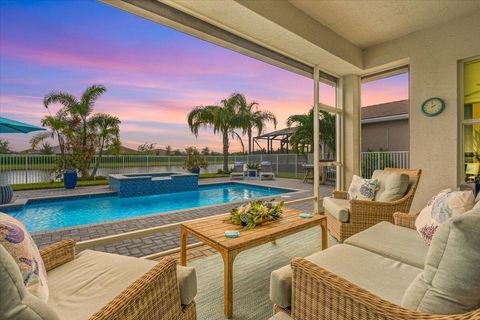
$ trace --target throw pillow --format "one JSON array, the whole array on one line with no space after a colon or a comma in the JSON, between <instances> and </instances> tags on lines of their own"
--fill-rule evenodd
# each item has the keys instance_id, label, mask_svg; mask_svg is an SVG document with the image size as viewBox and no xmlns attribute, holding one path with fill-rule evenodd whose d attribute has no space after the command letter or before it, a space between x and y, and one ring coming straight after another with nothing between
<instances>
[{"instance_id":1,"label":"throw pillow","mask_svg":"<svg viewBox=\"0 0 480 320\"><path fill-rule=\"evenodd\" d=\"M365 179L356 175L354 175L350 186L348 190L348 199L353 200L370 200L370 201L374 199L377 188L377 179Z\"/></svg>"},{"instance_id":2,"label":"throw pillow","mask_svg":"<svg viewBox=\"0 0 480 320\"><path fill-rule=\"evenodd\" d=\"M440 192L432 198L424 209L422 209L415 222L416 229L424 241L429 245L438 227L452 217L466 212L472 209L474 205L474 197L472 191L452 191L451 189L447 189Z\"/></svg>"},{"instance_id":3,"label":"throw pillow","mask_svg":"<svg viewBox=\"0 0 480 320\"><path fill-rule=\"evenodd\" d=\"M0 243L10 254L18 266L22 275L23 281L29 292L35 295L40 299L46 302L48 299L47 273L40 255L39 251L30 235L21 222L6 214L0 213Z\"/></svg>"},{"instance_id":4,"label":"throw pillow","mask_svg":"<svg viewBox=\"0 0 480 320\"><path fill-rule=\"evenodd\" d=\"M480 209L474 209L468 212L452 218L440 226L434 236L425 260L425 268L406 290L402 300L402 306L416 311L434 314L461 314L480 308L480 274L479 270L480 262Z\"/></svg>"},{"instance_id":5,"label":"throw pillow","mask_svg":"<svg viewBox=\"0 0 480 320\"><path fill-rule=\"evenodd\" d=\"M27 291L23 282L23 278L17 265L13 258L1 244L0 246L0 319L19 320L59 320L54 310L45 303Z\"/></svg>"},{"instance_id":6,"label":"throw pillow","mask_svg":"<svg viewBox=\"0 0 480 320\"><path fill-rule=\"evenodd\" d=\"M404 174L399 172L379 170L375 170L372 175L372 179L376 179L378 183L378 189L375 195L375 201L385 202L389 202L398 200L402 198L405 194L408 188L410 179L408 174Z\"/></svg>"}]
</instances>

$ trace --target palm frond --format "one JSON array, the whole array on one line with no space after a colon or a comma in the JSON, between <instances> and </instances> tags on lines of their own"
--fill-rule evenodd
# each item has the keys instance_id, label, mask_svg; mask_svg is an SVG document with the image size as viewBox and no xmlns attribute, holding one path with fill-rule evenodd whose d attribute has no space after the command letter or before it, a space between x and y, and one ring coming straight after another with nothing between
<instances>
[{"instance_id":1,"label":"palm frond","mask_svg":"<svg viewBox=\"0 0 480 320\"><path fill-rule=\"evenodd\" d=\"M55 135L53 131L43 131L45 132L38 133L31 138L29 142L33 150L35 150L39 144L45 140L54 138Z\"/></svg>"},{"instance_id":2,"label":"palm frond","mask_svg":"<svg viewBox=\"0 0 480 320\"><path fill-rule=\"evenodd\" d=\"M59 103L68 108L72 107L74 105L78 104L78 100L72 95L65 92L61 92L61 91L56 92L54 91L44 97L44 101L43 101L45 109L46 108L48 108L50 104L55 103Z\"/></svg>"},{"instance_id":3,"label":"palm frond","mask_svg":"<svg viewBox=\"0 0 480 320\"><path fill-rule=\"evenodd\" d=\"M92 107L95 102L101 95L107 91L106 87L102 85L90 85L85 91L82 95L81 100L81 104L88 105L86 106Z\"/></svg>"}]
</instances>

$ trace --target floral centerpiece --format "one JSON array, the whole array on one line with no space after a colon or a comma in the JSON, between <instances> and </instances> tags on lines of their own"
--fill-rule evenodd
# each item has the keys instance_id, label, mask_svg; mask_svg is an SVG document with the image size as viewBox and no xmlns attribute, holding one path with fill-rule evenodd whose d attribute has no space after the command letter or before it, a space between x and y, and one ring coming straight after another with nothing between
<instances>
[{"instance_id":1,"label":"floral centerpiece","mask_svg":"<svg viewBox=\"0 0 480 320\"><path fill-rule=\"evenodd\" d=\"M229 217L226 219L230 222L237 225L242 225L246 229L251 229L260 224L264 222L276 220L280 218L283 212L283 201L278 203L271 201L259 200L255 200L232 210Z\"/></svg>"}]
</instances>

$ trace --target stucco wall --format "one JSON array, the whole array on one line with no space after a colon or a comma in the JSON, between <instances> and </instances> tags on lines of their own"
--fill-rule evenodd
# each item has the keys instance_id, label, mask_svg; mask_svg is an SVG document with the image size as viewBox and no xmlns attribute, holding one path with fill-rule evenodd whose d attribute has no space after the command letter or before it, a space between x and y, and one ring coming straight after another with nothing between
<instances>
[{"instance_id":1,"label":"stucco wall","mask_svg":"<svg viewBox=\"0 0 480 320\"><path fill-rule=\"evenodd\" d=\"M362 152L366 152L370 149L377 151L381 148L391 151L409 151L409 130L408 119L404 120L400 120L383 122L362 124L361 133Z\"/></svg>"},{"instance_id":2,"label":"stucco wall","mask_svg":"<svg viewBox=\"0 0 480 320\"><path fill-rule=\"evenodd\" d=\"M459 161L458 152L459 143L458 94L459 87L458 72L458 62L463 59L472 57L480 54L480 11L476 11L469 16L454 20L444 24L365 50L364 55L364 63L366 68L372 68L394 61L408 58L410 67L410 163L412 168L421 168L423 172L419 188L412 207L412 212L421 209L432 195L439 190L449 187L456 187L459 182L458 165ZM422 115L418 108L424 100L434 96L442 97L447 105L445 111L437 117L429 118Z\"/></svg>"}]
</instances>

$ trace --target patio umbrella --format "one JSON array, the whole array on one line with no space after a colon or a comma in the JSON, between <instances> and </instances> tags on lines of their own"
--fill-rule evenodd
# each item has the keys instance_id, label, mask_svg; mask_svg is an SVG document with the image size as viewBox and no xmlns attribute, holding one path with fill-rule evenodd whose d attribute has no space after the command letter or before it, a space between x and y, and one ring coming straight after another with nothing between
<instances>
[{"instance_id":1,"label":"patio umbrella","mask_svg":"<svg viewBox=\"0 0 480 320\"><path fill-rule=\"evenodd\" d=\"M0 117L0 133L27 133L35 131L39 131L46 130L46 129L17 121L5 118L4 117Z\"/></svg>"}]
</instances>

